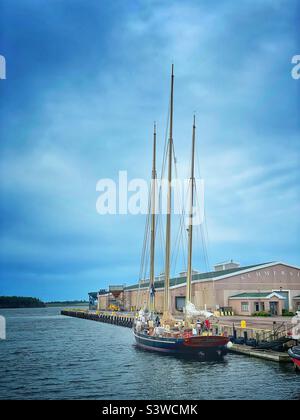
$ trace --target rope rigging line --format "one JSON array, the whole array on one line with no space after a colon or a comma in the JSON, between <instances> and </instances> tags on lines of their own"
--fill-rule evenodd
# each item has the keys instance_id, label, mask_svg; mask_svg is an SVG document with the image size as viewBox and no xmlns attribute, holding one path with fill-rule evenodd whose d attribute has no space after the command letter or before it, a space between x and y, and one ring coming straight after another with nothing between
<instances>
[{"instance_id":1,"label":"rope rigging line","mask_svg":"<svg viewBox=\"0 0 300 420\"><path fill-rule=\"evenodd\" d=\"M151 191L149 191L148 200L148 210L147 214L145 227L143 244L142 251L141 262L140 267L139 280L138 285L139 283L137 298L137 307L140 307L141 284L142 281L144 276L145 264L145 259L147 251L148 240L150 229L150 218L151 198L150 200L151 195Z\"/></svg>"},{"instance_id":2,"label":"rope rigging line","mask_svg":"<svg viewBox=\"0 0 300 420\"><path fill-rule=\"evenodd\" d=\"M171 260L173 265L173 262L175 253L176 251L177 253L175 259L175 270L179 254L180 248L180 243L182 247L182 251L183 261L184 266L187 266L186 245L187 237L187 233L185 225L185 221L184 219L185 217L184 198L183 198L185 195L183 190L183 197L181 196L179 191L177 191L178 197L178 202L181 203L180 215L179 220L179 226L177 235L178 241L178 246L177 251L176 250L177 244L175 240L175 245L173 251ZM174 145L173 146L174 166L176 179L180 179L178 177L178 172L177 159L176 157Z\"/></svg>"},{"instance_id":3,"label":"rope rigging line","mask_svg":"<svg viewBox=\"0 0 300 420\"><path fill-rule=\"evenodd\" d=\"M203 252L203 261L207 272L208 270L209 272L209 261L206 243L205 233L203 227L203 223L201 223L200 226L200 233L202 246ZM198 191L196 186L195 191L195 197L198 209L199 207L200 209L200 205Z\"/></svg>"},{"instance_id":4,"label":"rope rigging line","mask_svg":"<svg viewBox=\"0 0 300 420\"><path fill-rule=\"evenodd\" d=\"M152 188L149 189L148 206L148 210L145 227L140 267L138 292L137 299L137 306L139 307L141 295L141 291L142 281L147 279L150 254L149 251L150 244L149 243L149 239L151 227L150 223L151 213L151 206ZM161 186L162 184L161 182L158 194L158 204L159 209L158 214L156 218L157 222L155 228L155 238L157 235L157 231L160 231L160 241L163 254L163 250L163 224L161 216L162 196L162 190ZM170 109L170 99L168 108L166 129L165 133L164 148L162 163L161 174L161 180L163 178L166 166L167 156L168 143L167 138L169 125ZM149 296L147 292L146 300L148 305ZM157 178L156 181L156 186L157 188Z\"/></svg>"},{"instance_id":5,"label":"rope rigging line","mask_svg":"<svg viewBox=\"0 0 300 420\"><path fill-rule=\"evenodd\" d=\"M164 140L164 148L162 161L160 181L160 185L159 189L158 198L159 213L157 219L157 228L159 231L160 244L161 250L160 249L161 255L161 260L162 266L160 272L164 271L165 246L165 238L164 234L165 230L165 227L162 215L162 182L164 178L165 174L167 160L169 143L168 140L169 121L170 117L170 107L171 103L169 98L168 111L167 116L165 133Z\"/></svg>"},{"instance_id":6,"label":"rope rigging line","mask_svg":"<svg viewBox=\"0 0 300 420\"><path fill-rule=\"evenodd\" d=\"M203 236L203 243L204 261L207 273L208 272L210 271L209 244L209 240L207 222L205 208L205 199L202 204L203 210L203 218L204 218L203 222L200 227L201 233L202 238ZM201 175L201 169L199 155L198 151L196 146L196 161L197 163L196 170L198 174L198 179L203 179ZM198 208L200 208L200 201L197 190L197 184L196 186L195 191L197 203Z\"/></svg>"}]
</instances>

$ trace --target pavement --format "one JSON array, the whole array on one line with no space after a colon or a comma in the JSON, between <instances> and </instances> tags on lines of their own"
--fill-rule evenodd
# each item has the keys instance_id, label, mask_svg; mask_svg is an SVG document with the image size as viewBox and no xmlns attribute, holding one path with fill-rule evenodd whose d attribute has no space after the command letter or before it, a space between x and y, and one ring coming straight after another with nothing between
<instances>
[{"instance_id":1,"label":"pavement","mask_svg":"<svg viewBox=\"0 0 300 420\"><path fill-rule=\"evenodd\" d=\"M286 328L289 329L292 324L291 322L292 318L290 317L275 316L269 317L260 317L240 316L234 315L236 316L227 316L219 317L218 320L221 325L225 325L230 326L234 323L237 328L241 325L241 321L245 320L247 324L247 328L251 328L271 330L273 329L274 322L276 323L275 328L277 328L283 324L286 324ZM114 312L114 314L119 314L122 316L134 316L134 313L130 312ZM94 311L89 311L92 312Z\"/></svg>"},{"instance_id":2,"label":"pavement","mask_svg":"<svg viewBox=\"0 0 300 420\"><path fill-rule=\"evenodd\" d=\"M291 325L291 317L284 317L280 316L274 317L254 317L232 316L222 317L218 318L221 325L230 325L230 326L234 323L236 327L240 326L242 320L246 321L247 325L247 328L252 328L272 330L275 322L275 328L281 326L279 325L285 324L288 329Z\"/></svg>"}]
</instances>

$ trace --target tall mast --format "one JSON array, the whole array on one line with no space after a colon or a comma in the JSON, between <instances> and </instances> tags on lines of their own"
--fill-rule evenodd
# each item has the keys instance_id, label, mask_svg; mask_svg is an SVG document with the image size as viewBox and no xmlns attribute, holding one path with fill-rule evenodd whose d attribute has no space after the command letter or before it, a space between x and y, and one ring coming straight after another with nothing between
<instances>
[{"instance_id":1,"label":"tall mast","mask_svg":"<svg viewBox=\"0 0 300 420\"><path fill-rule=\"evenodd\" d=\"M165 264L165 277L164 300L164 315L168 315L170 307L169 289L170 283L170 253L171 231L171 221L172 199L172 190L171 186L172 178L172 170L173 148L173 101L174 79L174 66L172 63L171 84L170 111L170 124L169 131L168 154L168 184L167 207L166 234L166 241Z\"/></svg>"},{"instance_id":2,"label":"tall mast","mask_svg":"<svg viewBox=\"0 0 300 420\"><path fill-rule=\"evenodd\" d=\"M150 311L154 312L155 308L155 296L154 292L155 274L154 264L155 256L155 241L156 219L156 176L157 178L156 171L156 125L154 122L153 143L153 153L152 176L151 200L151 238L150 261L150 283L149 287L150 295Z\"/></svg>"},{"instance_id":3,"label":"tall mast","mask_svg":"<svg viewBox=\"0 0 300 420\"><path fill-rule=\"evenodd\" d=\"M193 237L193 215L194 193L194 187L195 181L194 172L195 150L195 133L196 129L195 122L195 114L194 116L193 123L192 146L192 157L191 168L190 189L191 187L190 196L189 221L188 234L188 264L187 275L186 298L186 303L191 302L192 298L192 259Z\"/></svg>"}]
</instances>

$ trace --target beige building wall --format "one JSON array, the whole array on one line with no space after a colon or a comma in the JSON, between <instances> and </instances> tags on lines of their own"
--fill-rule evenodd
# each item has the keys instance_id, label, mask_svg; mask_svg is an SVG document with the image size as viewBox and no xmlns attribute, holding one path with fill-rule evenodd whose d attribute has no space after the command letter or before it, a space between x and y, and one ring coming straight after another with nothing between
<instances>
[{"instance_id":1,"label":"beige building wall","mask_svg":"<svg viewBox=\"0 0 300 420\"><path fill-rule=\"evenodd\" d=\"M300 298L296 298L298 299L294 299L293 302L293 310L296 311L300 311Z\"/></svg>"},{"instance_id":2,"label":"beige building wall","mask_svg":"<svg viewBox=\"0 0 300 420\"><path fill-rule=\"evenodd\" d=\"M234 313L238 315L245 315L250 316L254 314L256 312L255 305L256 302L263 302L265 307L265 311L268 312L270 311L270 302L277 302L278 304L278 315L281 315L284 308L284 301L274 296L275 297L273 297L269 299L260 299L262 298L250 299L245 298L237 299L229 299L229 306L232 307ZM249 310L247 311L243 311L242 308L242 304L244 303L248 303L248 306Z\"/></svg>"},{"instance_id":3,"label":"beige building wall","mask_svg":"<svg viewBox=\"0 0 300 420\"><path fill-rule=\"evenodd\" d=\"M98 308L96 309L101 310L106 310L108 307L108 300L109 294L104 294L106 295L99 295L98 298Z\"/></svg>"},{"instance_id":4,"label":"beige building wall","mask_svg":"<svg viewBox=\"0 0 300 420\"><path fill-rule=\"evenodd\" d=\"M160 289L156 292L155 297L155 306L157 311L159 312L163 312L164 304L164 293L163 289Z\"/></svg>"},{"instance_id":5,"label":"beige building wall","mask_svg":"<svg viewBox=\"0 0 300 420\"><path fill-rule=\"evenodd\" d=\"M281 264L277 264L273 266L230 275L223 279L212 281L205 281L193 282L192 289L193 301L197 307L203 309L206 304L207 309L214 310L216 306L223 307L232 306L231 300L229 304L229 298L240 293L251 292L256 292L289 291L289 304L290 310L295 310L297 302L294 297L300 295L300 270L292 267ZM143 289L125 290L125 294L124 301L126 310L130 310L133 307L137 308L145 305L148 301L148 288ZM186 290L185 284L178 287L174 287L170 289L171 310L175 314L175 300L176 296L185 296ZM159 312L163 312L163 289L158 289L155 296L156 302L156 307ZM102 309L105 304L105 298L100 295L100 305Z\"/></svg>"},{"instance_id":6,"label":"beige building wall","mask_svg":"<svg viewBox=\"0 0 300 420\"><path fill-rule=\"evenodd\" d=\"M135 309L143 307L148 304L149 296L149 290L150 289L146 288L144 289L140 289L140 291L136 290L138 289L130 290L126 291L126 295L128 295L128 296L125 300L125 304L126 310L130 310L131 308L135 308ZM156 292L155 297L155 305L156 309L159 313L163 311L163 290L159 288Z\"/></svg>"},{"instance_id":7,"label":"beige building wall","mask_svg":"<svg viewBox=\"0 0 300 420\"><path fill-rule=\"evenodd\" d=\"M229 297L245 292L256 292L289 291L289 304L290 310L293 310L293 297L299 295L300 285L300 270L292 267L285 266L279 263L278 265L249 272L242 274L234 275L228 278L214 282L216 287L218 299L220 306L227 306L227 304Z\"/></svg>"},{"instance_id":8,"label":"beige building wall","mask_svg":"<svg viewBox=\"0 0 300 420\"><path fill-rule=\"evenodd\" d=\"M232 307L234 314L239 315L243 315L247 316L253 314L254 312L253 308L255 303L250 301L249 307L249 311L245 312L242 312L241 308L242 302L249 302L249 300L245 299L243 300L229 300L229 306Z\"/></svg>"}]
</instances>

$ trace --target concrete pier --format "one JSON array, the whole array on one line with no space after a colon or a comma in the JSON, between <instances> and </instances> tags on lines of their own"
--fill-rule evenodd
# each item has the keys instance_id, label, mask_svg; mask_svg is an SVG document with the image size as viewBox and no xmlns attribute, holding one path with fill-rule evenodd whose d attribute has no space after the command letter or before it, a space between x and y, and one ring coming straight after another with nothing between
<instances>
[{"instance_id":1,"label":"concrete pier","mask_svg":"<svg viewBox=\"0 0 300 420\"><path fill-rule=\"evenodd\" d=\"M83 319L112 324L129 328L132 328L134 319L132 316L124 314L116 314L104 312L96 313L91 312L82 310L77 310L62 310L61 315L73 317Z\"/></svg>"},{"instance_id":2,"label":"concrete pier","mask_svg":"<svg viewBox=\"0 0 300 420\"><path fill-rule=\"evenodd\" d=\"M288 354L283 352L276 352L272 350L260 350L250 347L250 346L234 344L232 348L231 347L230 352L240 354L246 355L250 357L254 357L266 360L282 363L292 363L292 362Z\"/></svg>"}]
</instances>

